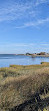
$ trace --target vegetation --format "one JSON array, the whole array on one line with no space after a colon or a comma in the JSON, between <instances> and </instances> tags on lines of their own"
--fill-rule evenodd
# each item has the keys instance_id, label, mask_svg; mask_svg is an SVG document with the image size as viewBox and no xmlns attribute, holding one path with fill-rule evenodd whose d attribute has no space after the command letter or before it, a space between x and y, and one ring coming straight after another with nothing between
<instances>
[{"instance_id":1,"label":"vegetation","mask_svg":"<svg viewBox=\"0 0 49 111\"><path fill-rule=\"evenodd\" d=\"M45 55L47 53L43 52L41 52L36 55Z\"/></svg>"},{"instance_id":2,"label":"vegetation","mask_svg":"<svg viewBox=\"0 0 49 111\"><path fill-rule=\"evenodd\" d=\"M48 111L48 107L49 107L47 103L49 103L49 63L43 62L39 65L30 65L26 66L16 65L10 65L10 67L0 68L0 110L3 111L43 111L41 110L46 111L46 107L47 109L47 111Z\"/></svg>"}]
</instances>

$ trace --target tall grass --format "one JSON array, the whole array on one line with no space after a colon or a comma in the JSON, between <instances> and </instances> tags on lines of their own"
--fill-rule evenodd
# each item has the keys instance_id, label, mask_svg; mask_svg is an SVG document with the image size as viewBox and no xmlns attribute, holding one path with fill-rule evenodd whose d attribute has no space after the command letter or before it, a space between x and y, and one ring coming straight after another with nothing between
<instances>
[{"instance_id":1,"label":"tall grass","mask_svg":"<svg viewBox=\"0 0 49 111\"><path fill-rule=\"evenodd\" d=\"M37 94L35 93L40 93L40 91L43 87L45 90L48 86L49 89L49 64L45 63L46 64L42 63L41 65L36 65L26 66L22 66L12 65L8 68L0 68L0 108L3 109L3 108L7 110L9 108L11 108L20 104L24 103L26 101L31 99L33 95Z\"/></svg>"}]
</instances>

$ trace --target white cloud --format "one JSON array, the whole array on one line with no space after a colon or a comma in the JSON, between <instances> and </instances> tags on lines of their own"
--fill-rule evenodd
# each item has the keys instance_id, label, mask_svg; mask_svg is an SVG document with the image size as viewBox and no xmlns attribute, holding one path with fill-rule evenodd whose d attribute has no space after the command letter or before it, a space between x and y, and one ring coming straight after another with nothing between
<instances>
[{"instance_id":1,"label":"white cloud","mask_svg":"<svg viewBox=\"0 0 49 111\"><path fill-rule=\"evenodd\" d=\"M42 43L44 44L40 43L10 43L12 44L8 43L2 43L4 44L0 44L0 49L2 49L2 52L0 52L1 53L5 53L5 52L8 53L26 53L27 52L34 53L43 51L48 52L49 50L49 44L47 43ZM23 47L23 48L22 49L22 47ZM3 51L4 51L4 52L3 52Z\"/></svg>"},{"instance_id":2,"label":"white cloud","mask_svg":"<svg viewBox=\"0 0 49 111\"><path fill-rule=\"evenodd\" d=\"M26 23L25 26L34 26L46 23L47 22L49 22L49 16L48 18L42 19L40 19L35 22Z\"/></svg>"},{"instance_id":3,"label":"white cloud","mask_svg":"<svg viewBox=\"0 0 49 111\"><path fill-rule=\"evenodd\" d=\"M26 0L24 4L24 2L21 2L24 0L19 0L15 2L14 1L14 0L11 2L10 1L10 0L9 1L8 3L7 1L6 5L4 2L3 6L0 7L0 23L6 21L11 21L9 22L13 21L15 26L12 27L19 29L20 28L32 27L35 26L36 27L42 24L49 22L49 17L42 19L37 19L40 18L40 10L38 10L38 5L43 4L41 3L46 3L47 2L48 4L48 0Z\"/></svg>"},{"instance_id":4,"label":"white cloud","mask_svg":"<svg viewBox=\"0 0 49 111\"><path fill-rule=\"evenodd\" d=\"M31 1L31 4L30 2L26 2L25 4L21 2L22 3L16 2L15 2L11 4L10 3L6 6L1 7L0 10L0 23L2 21L6 21L11 20L9 21L14 20L16 20L24 17L28 17L29 14L31 17L31 14L33 18L35 15L35 10L31 10L33 5Z\"/></svg>"},{"instance_id":5,"label":"white cloud","mask_svg":"<svg viewBox=\"0 0 49 111\"><path fill-rule=\"evenodd\" d=\"M49 2L48 0L36 0L35 6L37 6L41 4L44 4Z\"/></svg>"},{"instance_id":6,"label":"white cloud","mask_svg":"<svg viewBox=\"0 0 49 111\"><path fill-rule=\"evenodd\" d=\"M24 17L25 18L29 18L27 19L31 18L30 19L36 16L38 13L36 10L38 10L34 7L42 3L48 2L48 0L35 0L35 2L31 0L32 1L26 0L26 2L24 3L20 0L19 1L18 3L18 1L14 2L10 2L10 1L5 4L4 2L4 5L0 7L0 22L3 21L8 21L9 19L9 21L13 20L22 19ZM6 5L7 5L7 6L6 7Z\"/></svg>"},{"instance_id":7,"label":"white cloud","mask_svg":"<svg viewBox=\"0 0 49 111\"><path fill-rule=\"evenodd\" d=\"M26 23L22 26L14 27L17 28L23 28L35 26L35 27L46 23L49 22L49 17L43 19L39 19L36 21Z\"/></svg>"},{"instance_id":8,"label":"white cloud","mask_svg":"<svg viewBox=\"0 0 49 111\"><path fill-rule=\"evenodd\" d=\"M49 44L47 43L43 43L40 45L45 46L49 46Z\"/></svg>"},{"instance_id":9,"label":"white cloud","mask_svg":"<svg viewBox=\"0 0 49 111\"><path fill-rule=\"evenodd\" d=\"M28 47L33 46L36 44L34 43L11 43L13 44L9 43L4 43L6 44L2 43L4 44L0 44L0 47L16 47L14 48L19 47L27 47L30 46Z\"/></svg>"}]
</instances>

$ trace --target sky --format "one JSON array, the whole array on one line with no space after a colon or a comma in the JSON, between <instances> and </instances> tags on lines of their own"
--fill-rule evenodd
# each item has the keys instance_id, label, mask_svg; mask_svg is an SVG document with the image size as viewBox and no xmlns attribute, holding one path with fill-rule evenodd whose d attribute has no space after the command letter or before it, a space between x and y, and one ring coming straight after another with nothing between
<instances>
[{"instance_id":1,"label":"sky","mask_svg":"<svg viewBox=\"0 0 49 111\"><path fill-rule=\"evenodd\" d=\"M28 53L26 52L32 53L41 52L45 51L43 52L48 52L49 54L49 0L0 0L0 54L9 53L13 53L11 54L16 53L14 54L21 53Z\"/></svg>"}]
</instances>

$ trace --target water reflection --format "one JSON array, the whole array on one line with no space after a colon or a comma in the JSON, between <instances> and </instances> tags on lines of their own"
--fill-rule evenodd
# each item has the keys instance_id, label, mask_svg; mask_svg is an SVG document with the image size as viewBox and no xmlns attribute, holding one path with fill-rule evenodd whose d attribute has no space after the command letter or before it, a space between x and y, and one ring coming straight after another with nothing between
<instances>
[{"instance_id":1,"label":"water reflection","mask_svg":"<svg viewBox=\"0 0 49 111\"><path fill-rule=\"evenodd\" d=\"M0 67L7 67L11 64L22 65L26 65L39 64L42 62L49 62L49 57L35 57L27 56L21 55L23 56L19 55L10 55L6 54L8 55L0 55Z\"/></svg>"}]
</instances>

